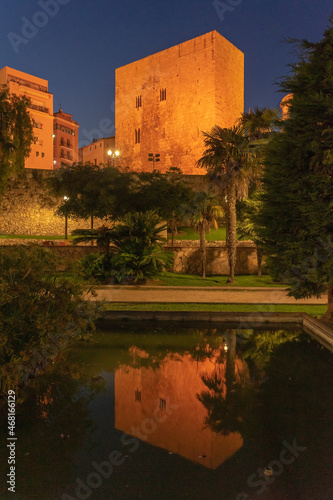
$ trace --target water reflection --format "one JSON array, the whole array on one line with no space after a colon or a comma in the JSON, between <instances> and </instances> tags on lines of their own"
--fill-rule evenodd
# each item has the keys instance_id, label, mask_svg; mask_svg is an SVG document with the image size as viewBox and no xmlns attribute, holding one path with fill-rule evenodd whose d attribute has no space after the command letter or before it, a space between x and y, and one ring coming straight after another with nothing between
<instances>
[{"instance_id":1,"label":"water reflection","mask_svg":"<svg viewBox=\"0 0 333 500\"><path fill-rule=\"evenodd\" d=\"M236 332L224 332L224 337L219 346L213 346L207 341L196 346L194 355L187 353L183 354L169 353L157 368L153 366L136 367L140 360L148 360L150 356L148 352L135 346L130 347L129 352L132 357L132 364L122 364L115 372L115 424L116 428L145 441L213 469L220 465L242 447L243 443L238 401L241 396L241 389L249 378L248 364L236 355ZM215 422L214 399L218 399L224 407L224 418Z\"/></svg>"},{"instance_id":2,"label":"water reflection","mask_svg":"<svg viewBox=\"0 0 333 500\"><path fill-rule=\"evenodd\" d=\"M333 383L332 356L309 337L299 332L216 329L166 330L155 328L143 330L139 327L126 329L115 327L112 332L98 333L92 343L78 343L42 376L33 381L25 392L25 399L17 414L19 446L17 458L20 500L59 500L64 493L74 498L77 478L84 480L95 470L91 464L104 462L112 450L120 450L126 460L94 493L96 499L116 498L120 500L147 499L194 498L217 499L234 500L241 491L256 495L256 490L247 484L248 477L278 457L282 441L297 442L308 451L276 480L265 497L273 500L285 498L313 499L312 493L307 496L308 483L321 485L320 498L333 498L325 495L332 477L323 471L330 471L333 453L327 446L333 439L330 422L333 414ZM123 431L142 440L131 451L122 438ZM0 473L5 478L6 451L3 446L0 450ZM0 485L0 498L9 499L4 490L5 485Z\"/></svg>"}]
</instances>

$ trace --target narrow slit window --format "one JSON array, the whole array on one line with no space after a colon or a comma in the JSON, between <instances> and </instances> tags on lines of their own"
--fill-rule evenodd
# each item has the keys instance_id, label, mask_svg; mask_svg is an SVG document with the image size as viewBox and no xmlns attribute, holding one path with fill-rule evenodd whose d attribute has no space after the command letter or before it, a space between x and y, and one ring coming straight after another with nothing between
<instances>
[{"instance_id":1,"label":"narrow slit window","mask_svg":"<svg viewBox=\"0 0 333 500\"><path fill-rule=\"evenodd\" d=\"M164 89L160 89L160 101L165 101L166 99L166 88Z\"/></svg>"},{"instance_id":2,"label":"narrow slit window","mask_svg":"<svg viewBox=\"0 0 333 500\"><path fill-rule=\"evenodd\" d=\"M166 410L166 399L162 398L159 398L159 408L163 410Z\"/></svg>"},{"instance_id":3,"label":"narrow slit window","mask_svg":"<svg viewBox=\"0 0 333 500\"><path fill-rule=\"evenodd\" d=\"M140 127L139 129L135 129L135 144L139 144L141 141L141 132Z\"/></svg>"},{"instance_id":4,"label":"narrow slit window","mask_svg":"<svg viewBox=\"0 0 333 500\"><path fill-rule=\"evenodd\" d=\"M140 402L141 404L141 391L139 391L138 388L135 392L135 402Z\"/></svg>"}]
</instances>

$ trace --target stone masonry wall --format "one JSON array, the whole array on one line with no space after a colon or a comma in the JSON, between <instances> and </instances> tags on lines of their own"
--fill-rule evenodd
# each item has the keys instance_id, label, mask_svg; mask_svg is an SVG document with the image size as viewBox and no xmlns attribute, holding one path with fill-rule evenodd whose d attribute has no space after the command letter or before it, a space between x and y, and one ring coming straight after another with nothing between
<instances>
[{"instance_id":1,"label":"stone masonry wall","mask_svg":"<svg viewBox=\"0 0 333 500\"><path fill-rule=\"evenodd\" d=\"M47 173L27 170L23 179L12 179L3 197L0 209L0 233L5 234L53 235L63 235L65 230L65 218L55 214L56 210L61 201L52 197L48 194L46 187ZM90 221L81 220L75 221L68 217L68 235L73 229L90 227ZM101 225L103 221L95 219L94 226L97 227Z\"/></svg>"},{"instance_id":2,"label":"stone masonry wall","mask_svg":"<svg viewBox=\"0 0 333 500\"><path fill-rule=\"evenodd\" d=\"M199 242L193 241L175 241L173 246L167 246L166 250L174 252L173 272L180 273L196 274L200 275L202 271L201 256ZM227 275L229 272L227 248L225 242L207 242L207 260L206 275ZM249 241L238 242L236 256L236 274L256 274L258 270L257 261L256 247L254 243Z\"/></svg>"}]
</instances>

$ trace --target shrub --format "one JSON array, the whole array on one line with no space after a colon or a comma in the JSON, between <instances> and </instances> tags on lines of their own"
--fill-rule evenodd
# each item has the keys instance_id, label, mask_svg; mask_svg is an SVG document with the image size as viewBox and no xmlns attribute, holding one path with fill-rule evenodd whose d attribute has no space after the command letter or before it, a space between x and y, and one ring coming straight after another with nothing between
<instances>
[{"instance_id":1,"label":"shrub","mask_svg":"<svg viewBox=\"0 0 333 500\"><path fill-rule=\"evenodd\" d=\"M0 248L0 393L5 394L8 387L16 386L44 367L47 361L53 357L70 339L83 335L92 327L96 314L95 307L89 302L83 301L84 289L80 284L68 281L64 278L54 278L54 271L57 259L50 250L40 247L20 245Z\"/></svg>"},{"instance_id":2,"label":"shrub","mask_svg":"<svg viewBox=\"0 0 333 500\"><path fill-rule=\"evenodd\" d=\"M88 280L93 279L99 282L102 282L111 277L112 273L113 255L109 253L105 254L101 254L99 253L91 253L82 258L78 261L76 266L76 270L83 278Z\"/></svg>"}]
</instances>

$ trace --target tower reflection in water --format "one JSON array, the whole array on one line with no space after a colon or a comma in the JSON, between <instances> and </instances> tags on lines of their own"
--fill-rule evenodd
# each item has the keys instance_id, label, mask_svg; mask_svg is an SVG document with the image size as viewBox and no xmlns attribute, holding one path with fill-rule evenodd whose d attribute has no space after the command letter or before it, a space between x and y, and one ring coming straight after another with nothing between
<instances>
[{"instance_id":1,"label":"tower reflection in water","mask_svg":"<svg viewBox=\"0 0 333 500\"><path fill-rule=\"evenodd\" d=\"M236 429L241 428L241 418L233 408L236 390L250 378L247 364L236 355L236 334L232 331L224 332L224 341L216 348L207 343L197 347L197 355L187 353L180 355L173 353L168 355L156 365L147 352L134 346L129 349L133 359L133 365L121 365L115 374L115 427L152 445L160 447L214 470L233 455L244 445L241 433ZM217 407L218 417L213 414Z\"/></svg>"}]
</instances>

